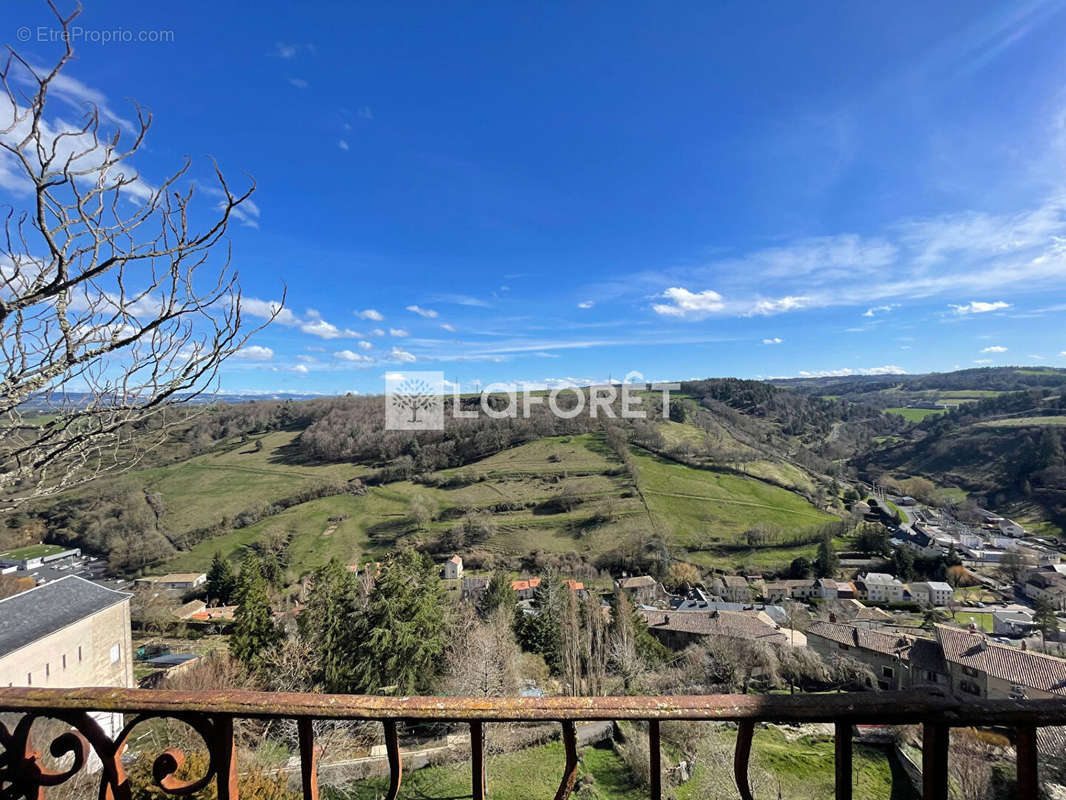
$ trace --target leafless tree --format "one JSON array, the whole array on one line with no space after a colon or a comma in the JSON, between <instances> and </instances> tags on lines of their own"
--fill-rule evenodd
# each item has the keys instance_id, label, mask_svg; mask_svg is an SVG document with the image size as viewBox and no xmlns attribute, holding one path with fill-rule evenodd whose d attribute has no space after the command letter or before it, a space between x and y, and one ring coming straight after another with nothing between
<instances>
[{"instance_id":1,"label":"leafless tree","mask_svg":"<svg viewBox=\"0 0 1066 800\"><path fill-rule=\"evenodd\" d=\"M64 33L65 49L52 68L40 68L10 48L0 70L0 171L14 188L11 197L27 199L24 207L7 206L0 235L0 349L4 368L0 394L0 487L9 505L56 492L108 472L127 469L166 437L168 429L187 415L182 406L213 387L220 363L240 349L254 331L242 324L240 289L224 236L232 219L252 220L254 182L245 190L232 191L216 163L214 184L194 193L212 198L206 210L195 204L189 161L156 186L141 178L129 164L145 140L153 115L138 104L135 122L126 122L90 103L79 123L68 125L47 111L50 96L68 99L74 81L61 72L73 56L69 31L80 9L65 16L48 0ZM53 412L33 425L26 415L27 404ZM279 303L267 313L271 320L281 309Z\"/></svg>"},{"instance_id":2,"label":"leafless tree","mask_svg":"<svg viewBox=\"0 0 1066 800\"><path fill-rule=\"evenodd\" d=\"M462 696L489 697L516 694L519 687L518 665L520 654L511 626L510 609L500 608L483 624L471 606L464 604L459 607L453 636L447 653L448 673L445 682L449 693Z\"/></svg>"}]
</instances>

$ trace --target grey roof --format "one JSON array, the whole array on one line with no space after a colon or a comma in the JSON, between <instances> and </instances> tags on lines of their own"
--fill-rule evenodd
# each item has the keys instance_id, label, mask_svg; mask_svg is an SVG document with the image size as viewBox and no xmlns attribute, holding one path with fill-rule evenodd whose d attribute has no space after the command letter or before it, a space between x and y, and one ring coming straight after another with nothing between
<instances>
[{"instance_id":1,"label":"grey roof","mask_svg":"<svg viewBox=\"0 0 1066 800\"><path fill-rule=\"evenodd\" d=\"M76 576L68 576L0 600L0 658L39 639L120 602L128 600L129 594L114 591Z\"/></svg>"}]
</instances>

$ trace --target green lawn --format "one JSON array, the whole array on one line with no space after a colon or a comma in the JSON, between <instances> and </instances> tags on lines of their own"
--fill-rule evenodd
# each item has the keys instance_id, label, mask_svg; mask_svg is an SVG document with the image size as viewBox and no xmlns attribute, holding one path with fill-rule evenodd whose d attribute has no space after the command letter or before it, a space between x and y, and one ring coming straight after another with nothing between
<instances>
[{"instance_id":1,"label":"green lawn","mask_svg":"<svg viewBox=\"0 0 1066 800\"><path fill-rule=\"evenodd\" d=\"M918 422L929 416L945 413L943 409L933 409L913 408L900 407L896 408L887 408L884 412L895 414L903 417L911 422Z\"/></svg>"},{"instance_id":2,"label":"green lawn","mask_svg":"<svg viewBox=\"0 0 1066 800\"><path fill-rule=\"evenodd\" d=\"M5 558L15 560L26 560L55 554L68 549L64 546L45 544L35 544L14 549L4 553L0 553L0 558Z\"/></svg>"},{"instance_id":3,"label":"green lawn","mask_svg":"<svg viewBox=\"0 0 1066 800\"><path fill-rule=\"evenodd\" d=\"M834 796L835 773L834 743L832 737L800 737L789 740L781 730L774 728L758 728L755 733L749 778L756 797L772 798L780 796L794 800L820 800ZM853 784L855 800L882 800L913 797L902 777L894 780L891 764L885 751L857 744L853 752ZM723 774L705 759L698 759L693 779L676 790L677 800L698 800L706 795L706 789L732 780L731 770ZM731 764L731 754L735 744L735 731L708 728L703 747L717 753L727 769Z\"/></svg>"},{"instance_id":4,"label":"green lawn","mask_svg":"<svg viewBox=\"0 0 1066 800\"><path fill-rule=\"evenodd\" d=\"M954 613L954 619L956 623L963 626L967 626L972 618L975 623L986 633L993 633L993 616L991 612L974 612L958 611Z\"/></svg>"},{"instance_id":5,"label":"green lawn","mask_svg":"<svg viewBox=\"0 0 1066 800\"><path fill-rule=\"evenodd\" d=\"M640 484L650 510L662 523L675 541L682 546L689 544L701 547L717 543L734 544L741 533L758 523L774 524L787 533L809 529L833 520L832 516L818 510L799 495L756 479L732 474L691 468L635 449L634 454L640 473Z\"/></svg>"},{"instance_id":6,"label":"green lawn","mask_svg":"<svg viewBox=\"0 0 1066 800\"><path fill-rule=\"evenodd\" d=\"M996 420L989 420L976 423L974 427L1005 428L1009 428L1042 426L1066 426L1066 415L1056 415L1052 416L1042 416L1024 417Z\"/></svg>"},{"instance_id":7,"label":"green lawn","mask_svg":"<svg viewBox=\"0 0 1066 800\"><path fill-rule=\"evenodd\" d=\"M549 798L555 795L563 771L564 755L560 742L553 743L512 753L488 756L486 760L487 796L497 800L527 800L531 798ZM591 776L598 797L604 800L639 800L647 794L633 785L628 771L621 759L609 747L585 747L580 750L579 782ZM469 762L429 767L404 774L399 795L403 800L450 800L471 795L471 774ZM388 778L374 778L352 783L342 788L332 789L324 797L352 800L377 800L385 795L388 785ZM488 736L492 735L490 726Z\"/></svg>"}]
</instances>

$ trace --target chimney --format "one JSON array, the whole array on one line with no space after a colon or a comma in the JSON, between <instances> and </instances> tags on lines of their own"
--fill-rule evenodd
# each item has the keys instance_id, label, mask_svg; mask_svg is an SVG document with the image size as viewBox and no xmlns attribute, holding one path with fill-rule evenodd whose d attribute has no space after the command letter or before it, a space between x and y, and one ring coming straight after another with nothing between
<instances>
[{"instance_id":1,"label":"chimney","mask_svg":"<svg viewBox=\"0 0 1066 800\"><path fill-rule=\"evenodd\" d=\"M1020 648L1023 652L1028 650L1027 649L1027 641L1024 639L1021 640Z\"/></svg>"},{"instance_id":2,"label":"chimney","mask_svg":"<svg viewBox=\"0 0 1066 800\"><path fill-rule=\"evenodd\" d=\"M836 623L837 621L837 617L835 613L831 612L829 615L829 622L832 623Z\"/></svg>"},{"instance_id":3,"label":"chimney","mask_svg":"<svg viewBox=\"0 0 1066 800\"><path fill-rule=\"evenodd\" d=\"M968 628L969 632L973 634L977 634L977 628L975 620L971 616Z\"/></svg>"}]
</instances>

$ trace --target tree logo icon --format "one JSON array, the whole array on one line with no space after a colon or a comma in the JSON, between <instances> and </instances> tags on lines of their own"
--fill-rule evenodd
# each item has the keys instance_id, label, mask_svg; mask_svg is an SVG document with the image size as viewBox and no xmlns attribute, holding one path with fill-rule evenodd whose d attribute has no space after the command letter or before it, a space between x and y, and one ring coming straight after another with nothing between
<instances>
[{"instance_id":1,"label":"tree logo icon","mask_svg":"<svg viewBox=\"0 0 1066 800\"><path fill-rule=\"evenodd\" d=\"M432 371L386 373L386 430L444 430L443 402L444 373Z\"/></svg>"}]
</instances>

